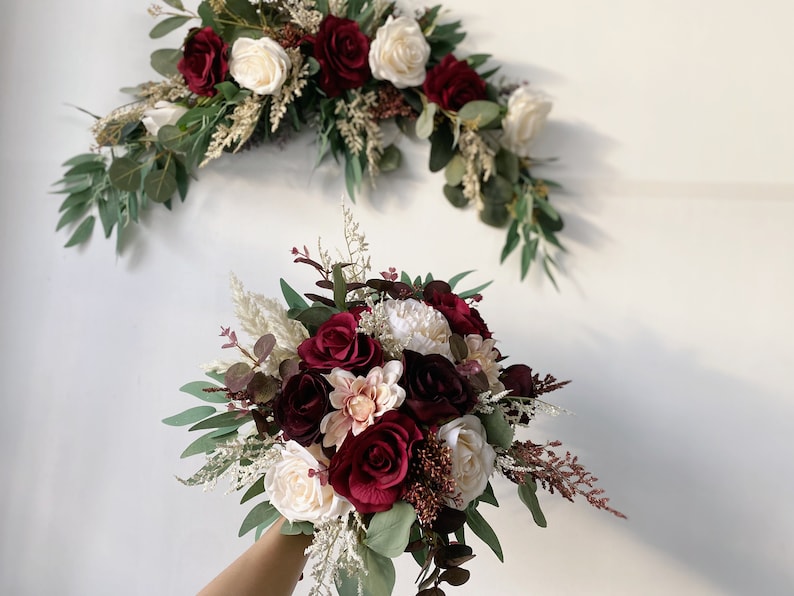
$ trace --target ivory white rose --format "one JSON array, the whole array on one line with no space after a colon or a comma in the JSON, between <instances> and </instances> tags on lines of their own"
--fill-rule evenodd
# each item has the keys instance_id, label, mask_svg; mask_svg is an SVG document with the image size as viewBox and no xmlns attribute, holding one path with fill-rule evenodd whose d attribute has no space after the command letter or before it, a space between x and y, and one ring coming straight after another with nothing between
<instances>
[{"instance_id":1,"label":"ivory white rose","mask_svg":"<svg viewBox=\"0 0 794 596\"><path fill-rule=\"evenodd\" d=\"M384 302L383 309L387 316L387 323L394 338L408 349L415 351L424 355L431 354L440 354L452 360L449 338L452 334L447 320L442 313L425 303L411 298L403 300L388 300Z\"/></svg>"},{"instance_id":2,"label":"ivory white rose","mask_svg":"<svg viewBox=\"0 0 794 596\"><path fill-rule=\"evenodd\" d=\"M260 95L278 95L292 66L290 58L282 46L272 39L267 37L263 37L259 39L245 38L238 38L232 46L229 68L230 73L240 86Z\"/></svg>"},{"instance_id":3,"label":"ivory white rose","mask_svg":"<svg viewBox=\"0 0 794 596\"><path fill-rule=\"evenodd\" d=\"M430 47L415 19L405 16L396 17L388 16L386 23L378 29L369 50L369 64L374 78L391 82L397 89L421 85L424 81L426 72L425 67L430 55Z\"/></svg>"},{"instance_id":4,"label":"ivory white rose","mask_svg":"<svg viewBox=\"0 0 794 596\"><path fill-rule=\"evenodd\" d=\"M469 502L482 494L493 471L496 455L495 451L487 441L485 429L478 418L473 415L465 415L441 426L437 433L438 438L444 441L451 451L452 465L452 475L456 483L456 499L451 498L447 499L447 504L451 507L461 510L465 509Z\"/></svg>"},{"instance_id":5,"label":"ivory white rose","mask_svg":"<svg viewBox=\"0 0 794 596\"><path fill-rule=\"evenodd\" d=\"M161 127L168 125L174 125L187 110L187 108L167 101L157 101L154 106L145 110L142 116L141 121L149 134L153 136L157 135Z\"/></svg>"},{"instance_id":6,"label":"ivory white rose","mask_svg":"<svg viewBox=\"0 0 794 596\"><path fill-rule=\"evenodd\" d=\"M326 465L320 463L316 457L305 448L294 441L288 441L281 451L281 460L269 468L265 475L264 484L267 495L272 505L290 522L305 521L316 523L332 520L349 513L353 508L349 501L336 493L323 474L327 474Z\"/></svg>"},{"instance_id":7,"label":"ivory white rose","mask_svg":"<svg viewBox=\"0 0 794 596\"><path fill-rule=\"evenodd\" d=\"M545 94L533 90L526 86L522 86L513 91L507 102L507 112L502 122L503 134L501 140L503 146L517 155L524 157L529 156L531 145L545 124L548 115L552 106L550 99Z\"/></svg>"}]
</instances>

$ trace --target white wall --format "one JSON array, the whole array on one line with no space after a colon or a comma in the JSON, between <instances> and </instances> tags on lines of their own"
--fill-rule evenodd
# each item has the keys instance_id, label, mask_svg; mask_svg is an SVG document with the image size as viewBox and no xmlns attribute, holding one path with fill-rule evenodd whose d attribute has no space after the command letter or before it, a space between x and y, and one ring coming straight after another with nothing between
<instances>
[{"instance_id":1,"label":"white wall","mask_svg":"<svg viewBox=\"0 0 794 596\"><path fill-rule=\"evenodd\" d=\"M554 117L540 148L561 161L547 171L570 191L555 198L568 221L559 294L539 274L520 284L514 263L495 265L503 236L444 204L440 178L426 173L424 148L408 150L406 167L353 207L370 238L374 264L443 276L476 267L476 281L495 280L481 308L511 358L575 381L554 400L578 415L538 421L532 438L559 438L578 453L630 520L623 522L585 506L543 496L550 528L537 529L506 483L498 484L503 507L486 513L506 547L504 566L478 544L471 583L449 594L786 594L794 591L794 484L791 468L794 397L791 388L794 289L794 129L793 4L784 0L542 2L456 0L446 3L470 33L465 50L492 53L510 77L529 79L555 97ZM203 171L185 205L150 211L124 257L116 258L111 243L95 238L85 250L64 250L65 235L53 233L59 197L47 194L62 161L89 146L88 119L68 103L102 114L126 99L117 89L149 79L148 53L164 44L146 38L151 23L144 0L41 2L5 5L0 26L2 109L0 113L0 232L4 414L0 419L0 593L11 595L193 594L251 542L235 535L245 511L236 496L185 488L173 479L200 464L177 460L188 439L186 431L163 426L160 419L194 404L176 388L200 376L198 365L219 356L218 326L234 323L227 287L231 269L252 289L277 296L280 275L305 288L314 278L290 260L289 248L323 237L330 246L340 239L340 184L328 167L307 176L315 148L299 138L283 152L271 147L217 162ZM410 594L416 566L404 560L396 594Z\"/></svg>"}]
</instances>

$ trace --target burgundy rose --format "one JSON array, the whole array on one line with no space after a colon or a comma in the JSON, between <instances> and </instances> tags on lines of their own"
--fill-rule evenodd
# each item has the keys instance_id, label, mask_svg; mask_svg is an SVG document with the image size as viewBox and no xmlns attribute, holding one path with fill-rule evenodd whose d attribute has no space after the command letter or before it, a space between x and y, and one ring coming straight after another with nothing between
<instances>
[{"instance_id":1,"label":"burgundy rose","mask_svg":"<svg viewBox=\"0 0 794 596\"><path fill-rule=\"evenodd\" d=\"M360 87L372 77L368 59L370 42L354 20L329 15L323 19L314 41L314 58L320 63L320 87L330 97L338 97L344 90Z\"/></svg>"},{"instance_id":2,"label":"burgundy rose","mask_svg":"<svg viewBox=\"0 0 794 596\"><path fill-rule=\"evenodd\" d=\"M189 89L198 95L207 96L214 96L217 92L213 87L224 80L228 71L227 56L227 45L210 26L202 29L192 28L184 45L183 56L177 64L178 71L182 74Z\"/></svg>"},{"instance_id":3,"label":"burgundy rose","mask_svg":"<svg viewBox=\"0 0 794 596\"><path fill-rule=\"evenodd\" d=\"M280 395L274 400L273 409L275 421L288 437L302 445L307 446L317 441L320 434L320 423L322 419L331 409L328 397L331 387L322 375L315 371L304 371L293 376L286 382Z\"/></svg>"},{"instance_id":4,"label":"burgundy rose","mask_svg":"<svg viewBox=\"0 0 794 596\"><path fill-rule=\"evenodd\" d=\"M506 390L510 391L509 397L527 397L532 398L536 396L532 370L529 366L522 364L516 364L508 367L503 370L499 378ZM530 423L530 414L525 411L520 413L518 421L521 425ZM510 408L507 415L516 416L519 414L519 410L515 408Z\"/></svg>"},{"instance_id":5,"label":"burgundy rose","mask_svg":"<svg viewBox=\"0 0 794 596\"><path fill-rule=\"evenodd\" d=\"M434 281L426 286L424 292L425 301L443 314L447 320L453 333L462 335L477 334L488 340L492 335L480 314L476 309L469 306L465 301L451 291L447 283Z\"/></svg>"},{"instance_id":6,"label":"burgundy rose","mask_svg":"<svg viewBox=\"0 0 794 596\"><path fill-rule=\"evenodd\" d=\"M429 70L423 85L423 89L429 101L437 104L445 110L456 111L470 101L486 99L486 83L474 69L465 61L459 61L451 54L447 54L440 63Z\"/></svg>"},{"instance_id":7,"label":"burgundy rose","mask_svg":"<svg viewBox=\"0 0 794 596\"><path fill-rule=\"evenodd\" d=\"M477 400L476 394L467 380L458 373L454 365L445 357L438 354L423 355L411 350L404 350L403 355L405 371L399 383L406 389L406 398L401 408L420 422L430 425L439 424L468 413L474 406Z\"/></svg>"},{"instance_id":8,"label":"burgundy rose","mask_svg":"<svg viewBox=\"0 0 794 596\"><path fill-rule=\"evenodd\" d=\"M347 498L360 513L370 513L388 510L401 497L408 470L413 445L424 437L412 418L397 411L388 411L376 422L357 435L349 435L331 460L329 468L329 481L337 493Z\"/></svg>"},{"instance_id":9,"label":"burgundy rose","mask_svg":"<svg viewBox=\"0 0 794 596\"><path fill-rule=\"evenodd\" d=\"M532 369L528 366L523 364L516 364L508 367L503 370L500 376L500 380L505 387L506 390L510 390L510 396L535 398L535 392Z\"/></svg>"},{"instance_id":10,"label":"burgundy rose","mask_svg":"<svg viewBox=\"0 0 794 596\"><path fill-rule=\"evenodd\" d=\"M317 369L323 372L329 372L335 367L341 367L356 374L365 373L370 369L383 363L383 355L381 345L369 336L356 332L357 324L356 316L348 312L334 314L319 327L316 335L305 340L298 346L298 353L305 368Z\"/></svg>"}]
</instances>

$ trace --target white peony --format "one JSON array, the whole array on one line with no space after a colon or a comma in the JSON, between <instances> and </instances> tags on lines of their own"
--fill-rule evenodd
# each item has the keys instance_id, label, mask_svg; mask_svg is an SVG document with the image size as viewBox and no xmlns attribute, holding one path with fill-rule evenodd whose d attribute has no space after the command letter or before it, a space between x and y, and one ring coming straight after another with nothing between
<instances>
[{"instance_id":1,"label":"white peony","mask_svg":"<svg viewBox=\"0 0 794 596\"><path fill-rule=\"evenodd\" d=\"M369 50L369 62L374 78L391 82L396 88L403 88L421 85L424 81L426 72L425 67L430 54L430 47L415 19L405 16L395 17L389 16L385 24L378 29Z\"/></svg>"},{"instance_id":2,"label":"white peony","mask_svg":"<svg viewBox=\"0 0 794 596\"><path fill-rule=\"evenodd\" d=\"M465 415L441 426L437 434L438 438L444 441L451 450L452 462L452 474L457 486L456 499L448 498L446 504L456 509L463 510L474 499L480 496L485 489L489 478L493 473L496 454L491 445L487 443L486 433L479 419L473 415Z\"/></svg>"},{"instance_id":3,"label":"white peony","mask_svg":"<svg viewBox=\"0 0 794 596\"><path fill-rule=\"evenodd\" d=\"M352 504L334 491L332 486L327 481L327 468L317 460L314 455L295 441L288 441L281 450L281 460L269 468L265 475L264 483L267 496L273 506L290 522L305 521L316 523L327 521L346 515L353 510Z\"/></svg>"},{"instance_id":4,"label":"white peony","mask_svg":"<svg viewBox=\"0 0 794 596\"><path fill-rule=\"evenodd\" d=\"M398 360L391 360L382 367L377 366L372 368L365 377L355 375L340 368L334 368L331 373L325 376L334 389L329 396L329 402L337 410L326 415L321 421L320 430L324 433L323 444L326 448L335 445L340 448L350 430L355 436L375 422L375 418L379 417L388 411L398 408L405 400L405 390L397 384L403 372L402 362Z\"/></svg>"},{"instance_id":5,"label":"white peony","mask_svg":"<svg viewBox=\"0 0 794 596\"><path fill-rule=\"evenodd\" d=\"M245 38L239 38L233 43L229 65L229 72L241 87L248 89L260 95L278 95L292 66L291 61L285 50L274 39L264 37L259 39Z\"/></svg>"},{"instance_id":6,"label":"white peony","mask_svg":"<svg viewBox=\"0 0 794 596\"><path fill-rule=\"evenodd\" d=\"M452 334L447 320L442 313L423 302L413 299L385 301L383 307L391 334L405 349L409 349L424 355L431 354L440 354L452 360L449 339Z\"/></svg>"},{"instance_id":7,"label":"white peony","mask_svg":"<svg viewBox=\"0 0 794 596\"><path fill-rule=\"evenodd\" d=\"M502 122L503 134L501 140L503 146L517 155L524 157L529 156L530 146L544 125L552 106L550 99L544 94L524 86L516 89L508 99L507 112Z\"/></svg>"},{"instance_id":8,"label":"white peony","mask_svg":"<svg viewBox=\"0 0 794 596\"><path fill-rule=\"evenodd\" d=\"M142 116L141 121L149 134L156 137L161 127L168 125L173 125L187 112L187 108L167 101L157 101L154 106L145 110Z\"/></svg>"}]
</instances>

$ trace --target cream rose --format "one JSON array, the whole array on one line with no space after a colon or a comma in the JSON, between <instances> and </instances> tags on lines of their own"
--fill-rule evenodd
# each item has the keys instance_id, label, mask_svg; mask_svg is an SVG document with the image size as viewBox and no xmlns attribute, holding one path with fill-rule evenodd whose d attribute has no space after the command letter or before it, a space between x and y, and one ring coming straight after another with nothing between
<instances>
[{"instance_id":1,"label":"cream rose","mask_svg":"<svg viewBox=\"0 0 794 596\"><path fill-rule=\"evenodd\" d=\"M369 50L369 64L374 78L391 82L397 89L421 85L424 81L426 72L425 67L430 54L430 47L415 19L405 16L395 17L389 16L385 24L378 29Z\"/></svg>"},{"instance_id":2,"label":"cream rose","mask_svg":"<svg viewBox=\"0 0 794 596\"><path fill-rule=\"evenodd\" d=\"M487 441L485 430L477 417L473 415L465 415L450 422L440 427L437 433L438 438L444 441L451 450L452 454L452 474L457 486L456 498L447 498L447 504L456 509L463 510L474 499L482 494L493 471L496 455L495 451Z\"/></svg>"},{"instance_id":3,"label":"cream rose","mask_svg":"<svg viewBox=\"0 0 794 596\"><path fill-rule=\"evenodd\" d=\"M312 453L294 441L288 441L281 450L281 459L267 470L264 481L266 493L272 505L290 522L305 521L316 523L330 520L347 514L353 509L352 504L343 497L337 494L327 480L326 465L320 463Z\"/></svg>"},{"instance_id":4,"label":"cream rose","mask_svg":"<svg viewBox=\"0 0 794 596\"><path fill-rule=\"evenodd\" d=\"M387 322L394 339L401 343L405 348L424 354L440 354L452 360L451 351L449 345L449 339L452 334L447 320L442 313L423 302L413 299L404 300L389 300L385 301L383 308L387 316Z\"/></svg>"},{"instance_id":5,"label":"cream rose","mask_svg":"<svg viewBox=\"0 0 794 596\"><path fill-rule=\"evenodd\" d=\"M239 38L233 43L229 65L229 72L241 87L248 89L260 95L278 95L292 66L291 61L285 50L274 39L264 37L259 39L245 38Z\"/></svg>"},{"instance_id":6,"label":"cream rose","mask_svg":"<svg viewBox=\"0 0 794 596\"><path fill-rule=\"evenodd\" d=\"M502 122L503 134L501 140L503 146L517 155L524 157L528 156L532 142L543 127L552 106L550 99L544 94L523 86L516 89L508 99L507 112Z\"/></svg>"},{"instance_id":7,"label":"cream rose","mask_svg":"<svg viewBox=\"0 0 794 596\"><path fill-rule=\"evenodd\" d=\"M168 125L174 125L187 110L187 108L167 101L158 101L152 107L145 110L141 119L142 123L150 135L157 136L161 127Z\"/></svg>"}]
</instances>

